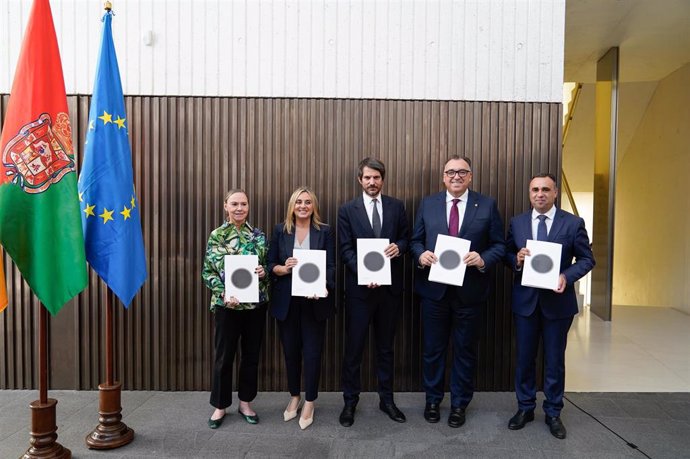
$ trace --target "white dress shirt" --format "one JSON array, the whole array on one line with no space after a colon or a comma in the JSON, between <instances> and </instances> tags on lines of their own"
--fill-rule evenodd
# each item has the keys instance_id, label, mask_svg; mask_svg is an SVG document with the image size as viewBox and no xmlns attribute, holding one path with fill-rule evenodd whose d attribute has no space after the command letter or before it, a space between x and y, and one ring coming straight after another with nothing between
<instances>
[{"instance_id":1,"label":"white dress shirt","mask_svg":"<svg viewBox=\"0 0 690 459\"><path fill-rule=\"evenodd\" d=\"M460 200L457 205L458 209L459 222L458 227L459 232L462 225L467 204L469 192L468 188L459 198ZM446 194L446 216L447 224L449 224L450 215L451 209L453 205L453 199L458 199L453 196L447 191ZM456 234L451 236L457 236Z\"/></svg>"},{"instance_id":2,"label":"white dress shirt","mask_svg":"<svg viewBox=\"0 0 690 459\"><path fill-rule=\"evenodd\" d=\"M539 221L538 216L542 214L533 209L531 215L532 233L532 237L535 241L537 238L537 234ZM549 234L556 212L556 207L557 206L553 205L550 210L543 214L547 217L545 221L547 229L547 235Z\"/></svg>"},{"instance_id":3,"label":"white dress shirt","mask_svg":"<svg viewBox=\"0 0 690 459\"><path fill-rule=\"evenodd\" d=\"M372 197L365 193L363 193L363 198L365 209L367 213L369 220L370 226L371 224L373 228L373 219L372 221L373 213L373 199L377 199L377 208L381 223L383 225L383 215L381 197L380 193L376 197Z\"/></svg>"}]
</instances>

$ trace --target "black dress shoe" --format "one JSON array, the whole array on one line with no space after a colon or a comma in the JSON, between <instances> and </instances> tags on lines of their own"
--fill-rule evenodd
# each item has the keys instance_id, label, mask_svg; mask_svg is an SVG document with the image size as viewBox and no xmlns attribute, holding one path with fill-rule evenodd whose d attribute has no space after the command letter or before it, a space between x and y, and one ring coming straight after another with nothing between
<instances>
[{"instance_id":1,"label":"black dress shoe","mask_svg":"<svg viewBox=\"0 0 690 459\"><path fill-rule=\"evenodd\" d=\"M440 421L440 407L438 403L426 403L424 411L424 417L427 422L432 423L436 423Z\"/></svg>"},{"instance_id":2,"label":"black dress shoe","mask_svg":"<svg viewBox=\"0 0 690 459\"><path fill-rule=\"evenodd\" d=\"M559 439L566 439L566 429L561 420L559 416L553 417L547 415L545 418L545 423L549 426L550 432L553 436Z\"/></svg>"},{"instance_id":3,"label":"black dress shoe","mask_svg":"<svg viewBox=\"0 0 690 459\"><path fill-rule=\"evenodd\" d=\"M397 422L402 423L406 422L406 417L397 407L393 402L389 403L385 403L382 401L380 401L379 407L381 411L387 414L393 421Z\"/></svg>"},{"instance_id":4,"label":"black dress shoe","mask_svg":"<svg viewBox=\"0 0 690 459\"><path fill-rule=\"evenodd\" d=\"M349 427L353 425L354 421L354 416L356 405L345 405L343 409L340 414L339 419L340 424L345 427Z\"/></svg>"},{"instance_id":5,"label":"black dress shoe","mask_svg":"<svg viewBox=\"0 0 690 459\"><path fill-rule=\"evenodd\" d=\"M526 411L522 410L518 410L514 416L509 420L508 428L511 430L517 430L521 429L529 422L534 421L534 411L532 410Z\"/></svg>"},{"instance_id":6,"label":"black dress shoe","mask_svg":"<svg viewBox=\"0 0 690 459\"><path fill-rule=\"evenodd\" d=\"M451 408L451 410L448 419L448 425L453 428L457 428L461 426L465 423L465 408L459 407L455 408Z\"/></svg>"}]
</instances>

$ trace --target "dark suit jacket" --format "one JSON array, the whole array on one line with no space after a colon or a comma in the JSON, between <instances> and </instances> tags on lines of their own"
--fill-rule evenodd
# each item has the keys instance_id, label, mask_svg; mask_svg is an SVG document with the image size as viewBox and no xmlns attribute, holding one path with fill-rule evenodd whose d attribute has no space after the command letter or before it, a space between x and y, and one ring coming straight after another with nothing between
<instances>
[{"instance_id":1,"label":"dark suit jacket","mask_svg":"<svg viewBox=\"0 0 690 459\"><path fill-rule=\"evenodd\" d=\"M273 268L277 265L283 265L287 259L293 255L295 235L294 230L292 234L287 234L284 230L284 223L275 226L268 253L268 269L272 276L272 292L270 304L271 314L278 320L286 320L292 296L291 288L292 274L277 277L273 272ZM328 297L315 300L316 304L314 311L317 320L324 320L332 316L335 312L334 296L335 292L335 242L330 225L323 224L320 229L310 227L310 249L317 250L326 250L326 278L328 293Z\"/></svg>"},{"instance_id":2,"label":"dark suit jacket","mask_svg":"<svg viewBox=\"0 0 690 459\"><path fill-rule=\"evenodd\" d=\"M512 295L512 309L514 313L525 317L531 315L539 302L545 318L554 319L560 319L574 316L578 311L576 295L573 284L591 270L595 263L586 230L584 220L560 209L557 210L548 235L548 241L562 244L560 272L565 275L567 283L565 290L560 294L551 290L521 286L522 270L516 271L517 252L526 245L526 239L533 239L531 215L531 210L515 217L511 220L507 240L507 252L505 258L507 264L515 271Z\"/></svg>"},{"instance_id":3,"label":"dark suit jacket","mask_svg":"<svg viewBox=\"0 0 690 459\"><path fill-rule=\"evenodd\" d=\"M504 227L495 200L470 190L462 224L458 236L471 241L470 250L478 252L484 261L485 265L483 272L474 267L467 267L463 286L459 288L461 300L466 303L480 303L486 301L489 291L490 270L505 254ZM446 190L423 198L417 213L411 241L411 253L418 268L415 277L415 291L422 297L438 301L445 295L448 285L428 280L429 267L421 268L419 262L420 255L427 250L433 251L439 234L448 235L448 224L446 214Z\"/></svg>"},{"instance_id":4,"label":"dark suit jacket","mask_svg":"<svg viewBox=\"0 0 690 459\"><path fill-rule=\"evenodd\" d=\"M357 286L357 256L356 251L358 238L375 238L374 233L365 208L362 195L344 204L339 208L338 217L338 238L342 260L346 267L345 281L345 291L347 296L366 299L372 290L365 286ZM403 201L381 194L383 217L380 237L389 239L391 243L397 243L401 256L391 259L392 286L380 286L393 294L398 295L402 293L404 276L403 269L403 255L408 249L409 229Z\"/></svg>"}]
</instances>

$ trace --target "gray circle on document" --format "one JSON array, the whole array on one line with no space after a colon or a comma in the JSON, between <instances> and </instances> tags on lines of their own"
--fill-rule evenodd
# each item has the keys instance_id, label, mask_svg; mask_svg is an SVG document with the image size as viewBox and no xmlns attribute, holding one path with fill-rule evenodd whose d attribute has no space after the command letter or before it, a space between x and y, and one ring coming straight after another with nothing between
<instances>
[{"instance_id":1,"label":"gray circle on document","mask_svg":"<svg viewBox=\"0 0 690 459\"><path fill-rule=\"evenodd\" d=\"M553 260L548 256L544 254L540 254L533 257L530 262L533 269L538 273L542 274L547 273L551 271L554 265Z\"/></svg>"},{"instance_id":2,"label":"gray circle on document","mask_svg":"<svg viewBox=\"0 0 690 459\"><path fill-rule=\"evenodd\" d=\"M233 286L239 289L244 289L250 286L252 282L252 274L248 269L241 268L234 271L231 276L231 282Z\"/></svg>"},{"instance_id":3,"label":"gray circle on document","mask_svg":"<svg viewBox=\"0 0 690 459\"><path fill-rule=\"evenodd\" d=\"M460 265L461 260L460 255L456 251L450 250L445 250L439 257L439 262L442 267L447 270L452 270L456 268Z\"/></svg>"},{"instance_id":4,"label":"gray circle on document","mask_svg":"<svg viewBox=\"0 0 690 459\"><path fill-rule=\"evenodd\" d=\"M312 283L316 281L319 277L320 271L316 264L312 263L305 263L299 267L298 272L299 277L303 282L308 283Z\"/></svg>"},{"instance_id":5,"label":"gray circle on document","mask_svg":"<svg viewBox=\"0 0 690 459\"><path fill-rule=\"evenodd\" d=\"M374 272L380 271L384 267L385 261L383 255L380 253L372 251L366 254L363 259L363 264L369 271Z\"/></svg>"}]
</instances>

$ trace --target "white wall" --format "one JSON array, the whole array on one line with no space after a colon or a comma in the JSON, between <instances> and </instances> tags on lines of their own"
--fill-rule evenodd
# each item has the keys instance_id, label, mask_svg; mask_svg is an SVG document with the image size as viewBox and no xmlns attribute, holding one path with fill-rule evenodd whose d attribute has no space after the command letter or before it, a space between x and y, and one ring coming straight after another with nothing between
<instances>
[{"instance_id":1,"label":"white wall","mask_svg":"<svg viewBox=\"0 0 690 459\"><path fill-rule=\"evenodd\" d=\"M387 0L274 0L113 0L113 27L125 94L290 97L313 97L561 102L562 94L565 0ZM102 0L55 0L51 2L63 63L67 93L89 94L92 89L101 26ZM31 0L0 0L0 93L9 93ZM144 45L142 37L150 31L154 39L151 46Z\"/></svg>"}]
</instances>

